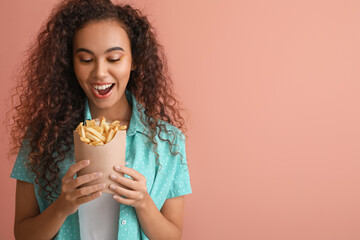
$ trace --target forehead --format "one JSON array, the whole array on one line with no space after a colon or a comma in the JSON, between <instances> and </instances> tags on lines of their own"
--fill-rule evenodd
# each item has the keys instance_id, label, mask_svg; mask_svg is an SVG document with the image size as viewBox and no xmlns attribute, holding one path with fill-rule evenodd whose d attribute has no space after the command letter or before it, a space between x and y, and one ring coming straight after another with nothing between
<instances>
[{"instance_id":1,"label":"forehead","mask_svg":"<svg viewBox=\"0 0 360 240\"><path fill-rule=\"evenodd\" d=\"M90 22L80 29L75 33L73 41L74 47L74 52L78 48L86 48L95 52L98 51L102 52L112 47L118 46L123 48L126 51L130 51L130 41L126 32L121 26L120 22L113 20L108 20L106 21Z\"/></svg>"}]
</instances>

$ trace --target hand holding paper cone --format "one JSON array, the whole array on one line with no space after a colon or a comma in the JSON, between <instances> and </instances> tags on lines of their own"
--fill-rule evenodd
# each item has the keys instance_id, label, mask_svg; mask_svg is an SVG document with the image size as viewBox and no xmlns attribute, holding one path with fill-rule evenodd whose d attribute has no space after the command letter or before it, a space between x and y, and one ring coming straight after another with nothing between
<instances>
[{"instance_id":1,"label":"hand holding paper cone","mask_svg":"<svg viewBox=\"0 0 360 240\"><path fill-rule=\"evenodd\" d=\"M114 182L108 187L112 190L114 194L113 198L120 203L132 206L136 209L145 209L149 206L149 201L151 201L151 198L147 191L146 181L147 181L144 175L134 169L123 166L115 166L114 168L116 172L115 174L111 174L110 177ZM130 178L124 176L124 174L128 175Z\"/></svg>"},{"instance_id":2,"label":"hand holding paper cone","mask_svg":"<svg viewBox=\"0 0 360 240\"><path fill-rule=\"evenodd\" d=\"M102 177L101 172L93 172L80 177L74 178L75 174L89 166L90 162L89 160L83 160L77 162L70 167L62 179L62 185L61 192L57 201L59 205L62 212L68 215L75 213L80 205L90 201L100 196L102 190L104 190L106 186L105 183L96 181Z\"/></svg>"},{"instance_id":3,"label":"hand holding paper cone","mask_svg":"<svg viewBox=\"0 0 360 240\"><path fill-rule=\"evenodd\" d=\"M81 169L76 176L80 176L94 172L103 172L103 178L101 179L95 180L95 183L105 182L107 187L101 191L111 193L108 187L111 182L109 176L113 171L113 166L116 165L125 166L125 160L126 136L126 131L123 131L128 128L125 124L121 126L119 121L115 121L111 123L107 124L104 117L102 117L98 125L95 120L87 120L85 124L80 123L74 132L75 160L80 161L84 159L91 159L91 164L85 169Z\"/></svg>"}]
</instances>

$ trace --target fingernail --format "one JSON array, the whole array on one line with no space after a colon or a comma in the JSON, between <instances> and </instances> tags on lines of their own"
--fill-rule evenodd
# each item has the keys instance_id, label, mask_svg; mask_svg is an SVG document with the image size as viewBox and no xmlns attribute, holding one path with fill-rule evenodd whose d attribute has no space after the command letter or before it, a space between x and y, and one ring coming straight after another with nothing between
<instances>
[{"instance_id":1,"label":"fingernail","mask_svg":"<svg viewBox=\"0 0 360 240\"><path fill-rule=\"evenodd\" d=\"M114 195L113 197L114 199L118 199L120 198L116 195Z\"/></svg>"},{"instance_id":2,"label":"fingernail","mask_svg":"<svg viewBox=\"0 0 360 240\"><path fill-rule=\"evenodd\" d=\"M88 165L90 162L90 160L85 160L84 163L86 165Z\"/></svg>"},{"instance_id":3,"label":"fingernail","mask_svg":"<svg viewBox=\"0 0 360 240\"><path fill-rule=\"evenodd\" d=\"M119 170L118 171L120 170L120 166L115 166L115 170Z\"/></svg>"},{"instance_id":4,"label":"fingernail","mask_svg":"<svg viewBox=\"0 0 360 240\"><path fill-rule=\"evenodd\" d=\"M96 178L98 178L102 176L102 172L97 172L95 175Z\"/></svg>"},{"instance_id":5,"label":"fingernail","mask_svg":"<svg viewBox=\"0 0 360 240\"><path fill-rule=\"evenodd\" d=\"M110 187L110 189L115 190L115 186L111 184Z\"/></svg>"},{"instance_id":6,"label":"fingernail","mask_svg":"<svg viewBox=\"0 0 360 240\"><path fill-rule=\"evenodd\" d=\"M116 179L116 175L112 174L110 176L111 179Z\"/></svg>"},{"instance_id":7,"label":"fingernail","mask_svg":"<svg viewBox=\"0 0 360 240\"><path fill-rule=\"evenodd\" d=\"M99 185L100 187L101 188L105 188L106 184L105 186L105 183L103 183Z\"/></svg>"}]
</instances>

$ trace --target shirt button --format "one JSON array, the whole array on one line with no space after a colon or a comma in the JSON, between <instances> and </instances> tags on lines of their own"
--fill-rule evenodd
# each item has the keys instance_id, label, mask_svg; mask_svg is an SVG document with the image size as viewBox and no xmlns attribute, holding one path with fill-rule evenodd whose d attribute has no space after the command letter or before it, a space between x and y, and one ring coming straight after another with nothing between
<instances>
[{"instance_id":1,"label":"shirt button","mask_svg":"<svg viewBox=\"0 0 360 240\"><path fill-rule=\"evenodd\" d=\"M121 223L121 225L125 225L126 224L126 220L122 220Z\"/></svg>"}]
</instances>

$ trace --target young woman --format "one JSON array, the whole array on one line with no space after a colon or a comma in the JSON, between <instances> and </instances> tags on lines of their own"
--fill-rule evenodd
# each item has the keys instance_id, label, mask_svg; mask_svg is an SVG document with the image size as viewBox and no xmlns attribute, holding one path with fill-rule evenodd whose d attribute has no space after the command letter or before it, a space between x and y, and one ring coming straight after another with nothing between
<instances>
[{"instance_id":1,"label":"young woman","mask_svg":"<svg viewBox=\"0 0 360 240\"><path fill-rule=\"evenodd\" d=\"M191 193L191 188L185 153L185 142L183 132L184 121L179 112L179 105L172 92L172 82L167 72L164 54L146 17L139 11L127 5L115 5L109 0L68 0L60 3L53 11L48 21L41 30L36 41L30 49L27 61L19 77L17 92L19 103L14 109L12 132L13 151L18 153L11 177L17 179L16 192L16 209L14 229L16 239L80 239L80 235L86 239L180 239L182 234L184 199L184 195ZM130 123L126 135L126 166L120 168L114 167L114 172L111 176L102 176L101 171L77 177L76 173L91 164L91 158L74 163L73 131L82 120L102 117L110 121L119 120ZM113 193L100 204L90 205L99 212L118 204L117 215L112 215L113 227L101 226L97 225L83 232L78 208L99 200L109 193L102 193L105 184L94 184L85 187L82 185L104 177L110 177L114 183L109 187Z\"/></svg>"}]
</instances>

